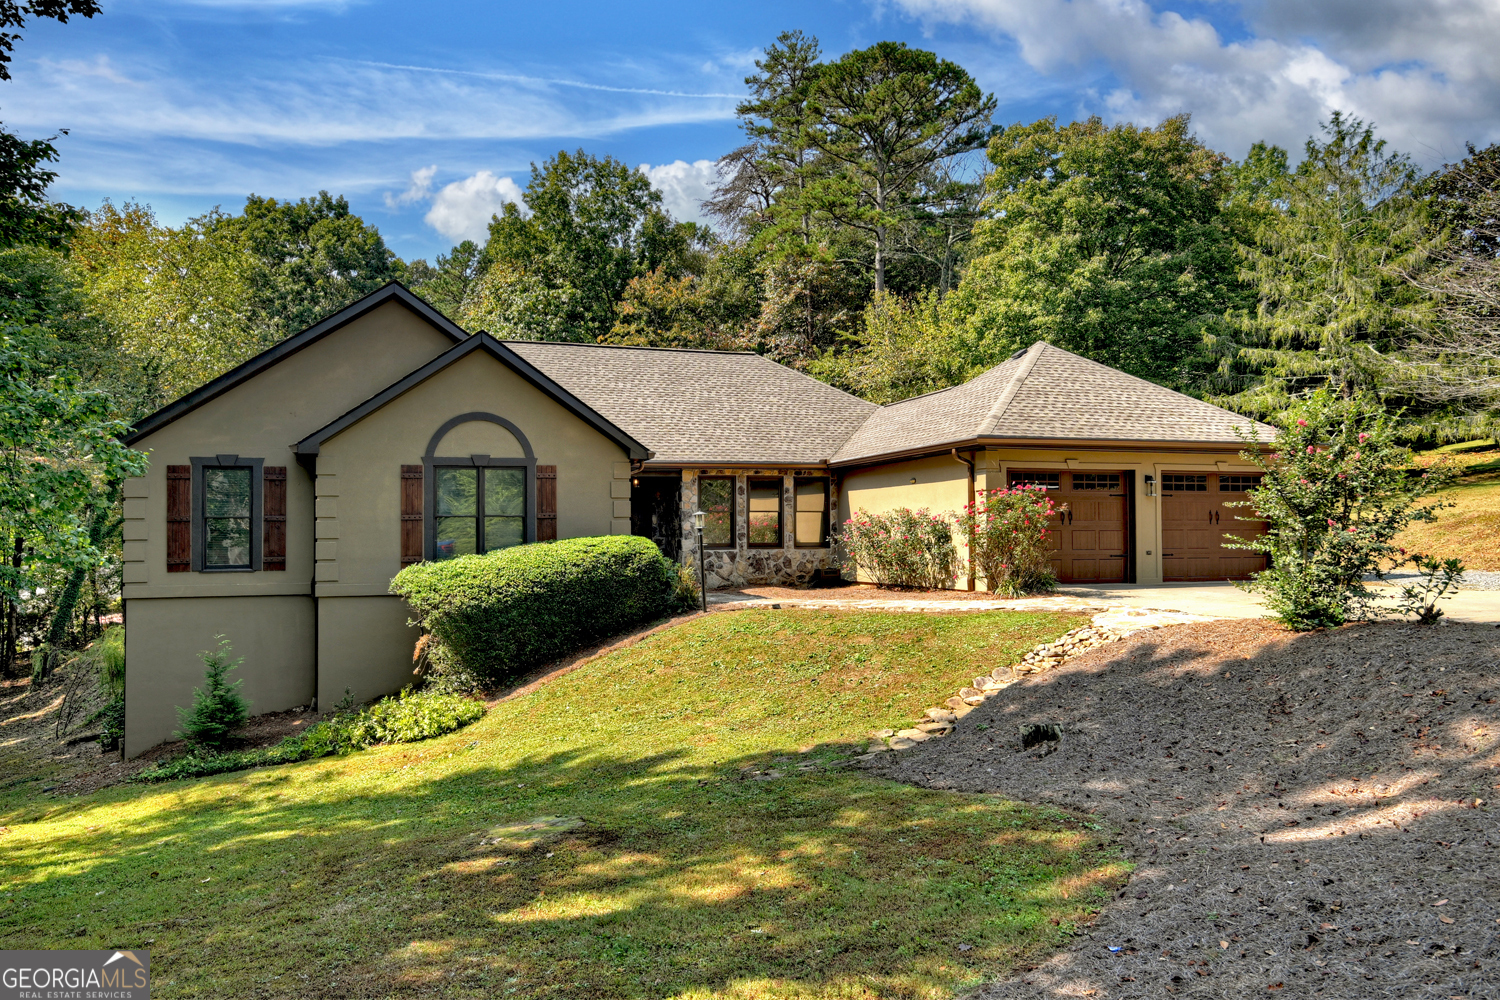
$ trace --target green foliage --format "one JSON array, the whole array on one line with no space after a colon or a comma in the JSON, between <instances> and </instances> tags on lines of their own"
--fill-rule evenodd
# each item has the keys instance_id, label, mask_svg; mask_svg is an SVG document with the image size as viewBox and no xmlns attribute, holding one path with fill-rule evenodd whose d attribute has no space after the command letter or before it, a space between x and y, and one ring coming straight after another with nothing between
<instances>
[{"instance_id":1,"label":"green foliage","mask_svg":"<svg viewBox=\"0 0 1500 1000\"><path fill-rule=\"evenodd\" d=\"M678 611L692 611L702 608L702 590L696 566L684 564L676 566L673 594Z\"/></svg>"},{"instance_id":2,"label":"green foliage","mask_svg":"<svg viewBox=\"0 0 1500 1000\"><path fill-rule=\"evenodd\" d=\"M19 28L25 26L27 17L38 17L52 19L61 24L66 24L72 15L90 19L101 12L100 5L92 0L0 0L0 29ZM22 37L7 30L0 30L0 80L11 80L10 67L13 56L15 42Z\"/></svg>"},{"instance_id":3,"label":"green foliage","mask_svg":"<svg viewBox=\"0 0 1500 1000\"><path fill-rule=\"evenodd\" d=\"M441 642L467 669L486 683L497 683L533 665L567 654L592 641L672 613L677 569L649 539L631 536L602 536L527 545L407 567L392 580L391 590L412 606L418 623Z\"/></svg>"},{"instance_id":4,"label":"green foliage","mask_svg":"<svg viewBox=\"0 0 1500 1000\"><path fill-rule=\"evenodd\" d=\"M1049 592L1055 588L1056 578L1050 564L1050 519L1066 509L1066 505L1057 506L1044 486L1028 484L1013 488L983 491L975 502L965 506L958 519L959 528L971 539L971 556L976 576L984 578L989 589L1012 598L1035 592Z\"/></svg>"},{"instance_id":5,"label":"green foliage","mask_svg":"<svg viewBox=\"0 0 1500 1000\"><path fill-rule=\"evenodd\" d=\"M1251 508L1270 524L1266 534L1249 540L1226 534L1224 546L1263 552L1270 556L1270 566L1244 587L1263 594L1267 605L1289 627L1300 630L1339 626L1345 622L1382 613L1367 585L1366 576L1383 577L1391 568L1408 562L1407 554L1392 540L1412 522L1432 521L1447 503L1420 504L1452 479L1439 469L1412 472L1410 452L1397 443L1395 418L1370 396L1344 398L1322 388L1284 414L1273 452L1266 452L1254 431L1242 456L1263 470L1262 484L1243 502L1229 505Z\"/></svg>"},{"instance_id":6,"label":"green foliage","mask_svg":"<svg viewBox=\"0 0 1500 1000\"><path fill-rule=\"evenodd\" d=\"M1190 131L1188 116L1179 114L1150 129L1124 123L1107 127L1098 116L1058 128L1054 118L1008 128L990 144L989 217L977 225L971 260L955 297L984 368L999 362L1014 351L1041 339L1135 375L1175 387L1192 388L1208 362L1199 360L1202 335L1228 307L1241 304L1234 234L1221 213L1229 189L1226 157L1205 147Z\"/></svg>"},{"instance_id":7,"label":"green foliage","mask_svg":"<svg viewBox=\"0 0 1500 1000\"><path fill-rule=\"evenodd\" d=\"M100 721L101 727L98 743L101 752L118 750L123 742L125 725L125 700L123 694L113 698L99 709L93 721Z\"/></svg>"},{"instance_id":8,"label":"green foliage","mask_svg":"<svg viewBox=\"0 0 1500 1000\"><path fill-rule=\"evenodd\" d=\"M0 247L8 248L23 245L38 245L57 249L64 245L83 213L68 205L49 201L46 192L57 172L46 168L44 164L57 161L57 151L50 140L24 140L0 127ZM0 78L9 78L6 70L8 37L0 32Z\"/></svg>"},{"instance_id":9,"label":"green foliage","mask_svg":"<svg viewBox=\"0 0 1500 1000\"><path fill-rule=\"evenodd\" d=\"M424 259L413 260L406 267L404 280L408 287L449 318L459 318L464 301L479 275L480 249L473 241L463 240L447 254L438 254L433 265L428 265Z\"/></svg>"},{"instance_id":10,"label":"green foliage","mask_svg":"<svg viewBox=\"0 0 1500 1000\"><path fill-rule=\"evenodd\" d=\"M848 336L849 349L824 353L807 365L807 373L872 402L886 404L964 383L974 372L961 325L954 319L951 301L941 301L936 290L930 290L922 296L909 300L890 295L880 296L865 309L860 337Z\"/></svg>"},{"instance_id":11,"label":"green foliage","mask_svg":"<svg viewBox=\"0 0 1500 1000\"><path fill-rule=\"evenodd\" d=\"M177 709L181 729L175 735L201 748L213 751L223 747L230 739L234 730L249 717L249 704L238 690L244 679L227 682L227 673L243 665L243 657L232 662L228 659L232 649L230 641L222 636L216 636L220 641L217 651L204 651L201 655L206 667L204 688L195 688L192 710Z\"/></svg>"},{"instance_id":12,"label":"green foliage","mask_svg":"<svg viewBox=\"0 0 1500 1000\"><path fill-rule=\"evenodd\" d=\"M896 508L883 514L872 514L860 508L837 532L845 568L864 572L880 586L903 586L936 589L950 587L955 579L959 562L952 532L951 515L931 513L925 509Z\"/></svg>"},{"instance_id":13,"label":"green foliage","mask_svg":"<svg viewBox=\"0 0 1500 1000\"><path fill-rule=\"evenodd\" d=\"M58 341L37 328L12 326L0 329L0 540L23 538L28 549L22 567L12 567L10 559L0 560L0 595L13 601L38 584L39 570L50 567L74 571L100 565L103 557L98 538L91 534L89 505L99 495L101 482L145 474L147 456L122 446L117 439L127 430L124 422L115 418L113 401L103 392L80 387L78 377L57 365Z\"/></svg>"},{"instance_id":14,"label":"green foliage","mask_svg":"<svg viewBox=\"0 0 1500 1000\"><path fill-rule=\"evenodd\" d=\"M138 774L137 781L152 782L205 776L250 768L283 764L348 753L383 744L417 742L449 733L480 719L487 711L481 702L454 694L435 692L415 692L409 688L358 711L342 711L270 747L226 752L195 745L183 756Z\"/></svg>"}]
</instances>

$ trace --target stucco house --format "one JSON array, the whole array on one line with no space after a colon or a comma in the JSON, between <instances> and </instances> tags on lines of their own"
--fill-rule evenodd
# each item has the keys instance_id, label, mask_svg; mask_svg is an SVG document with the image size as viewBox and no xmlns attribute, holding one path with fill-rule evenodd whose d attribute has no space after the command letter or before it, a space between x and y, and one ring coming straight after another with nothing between
<instances>
[{"instance_id":1,"label":"stucco house","mask_svg":"<svg viewBox=\"0 0 1500 1000\"><path fill-rule=\"evenodd\" d=\"M799 583L838 572L831 531L853 512L908 507L958 511L976 491L1024 481L1045 484L1069 505L1055 562L1063 581L1150 581L1237 578L1260 564L1219 544L1256 472L1237 457L1249 420L1040 342L962 386L879 407L752 353L505 341L465 331L400 285L392 284L273 347L140 422L126 442L151 454L150 473L125 484L124 596L128 647L126 754L133 756L169 737L203 672L197 654L225 634L245 661L243 691L258 713L386 694L409 682L414 634L388 583L404 564L535 541L609 533L646 534L676 560L697 561L691 511L709 512L704 555L710 587L763 582Z\"/></svg>"}]
</instances>

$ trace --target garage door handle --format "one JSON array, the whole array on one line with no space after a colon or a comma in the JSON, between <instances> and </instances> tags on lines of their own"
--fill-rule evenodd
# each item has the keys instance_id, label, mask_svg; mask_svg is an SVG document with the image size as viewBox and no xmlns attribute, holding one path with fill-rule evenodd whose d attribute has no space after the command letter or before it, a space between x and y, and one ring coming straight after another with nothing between
<instances>
[{"instance_id":1,"label":"garage door handle","mask_svg":"<svg viewBox=\"0 0 1500 1000\"><path fill-rule=\"evenodd\" d=\"M1126 555L1122 554L1115 554L1107 556L1110 558L1117 558L1124 559Z\"/></svg>"}]
</instances>

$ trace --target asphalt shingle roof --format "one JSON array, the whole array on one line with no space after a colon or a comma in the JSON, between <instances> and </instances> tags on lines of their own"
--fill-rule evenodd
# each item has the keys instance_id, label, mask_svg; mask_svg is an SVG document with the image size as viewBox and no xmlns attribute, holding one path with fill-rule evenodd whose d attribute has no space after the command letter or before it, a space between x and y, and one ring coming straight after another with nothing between
<instances>
[{"instance_id":1,"label":"asphalt shingle roof","mask_svg":"<svg viewBox=\"0 0 1500 1000\"><path fill-rule=\"evenodd\" d=\"M730 464L810 464L826 462L878 407L754 353L617 347L568 343L506 341L506 346L622 430L653 451L655 462L709 465Z\"/></svg>"},{"instance_id":2,"label":"asphalt shingle roof","mask_svg":"<svg viewBox=\"0 0 1500 1000\"><path fill-rule=\"evenodd\" d=\"M1270 427L1039 341L1024 352L962 385L881 407L836 451L833 460L840 463L987 438L1128 441L1175 443L1239 443L1235 430L1259 426L1264 440L1275 434Z\"/></svg>"}]
</instances>

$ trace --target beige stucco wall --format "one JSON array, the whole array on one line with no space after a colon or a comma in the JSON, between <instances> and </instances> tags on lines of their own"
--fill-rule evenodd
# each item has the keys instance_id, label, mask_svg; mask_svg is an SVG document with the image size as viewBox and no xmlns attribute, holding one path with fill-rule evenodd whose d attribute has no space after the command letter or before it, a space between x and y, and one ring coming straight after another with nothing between
<instances>
[{"instance_id":1,"label":"beige stucco wall","mask_svg":"<svg viewBox=\"0 0 1500 1000\"><path fill-rule=\"evenodd\" d=\"M195 687L202 687L205 667L199 652L218 648L217 634L226 636L234 647L233 657L245 661L229 678L242 681L241 690L254 714L284 710L311 702L314 695L314 613L310 596L258 596L137 599L128 602L126 622L127 667L125 756L132 757L167 739L178 727L177 707L191 708Z\"/></svg>"},{"instance_id":2,"label":"beige stucco wall","mask_svg":"<svg viewBox=\"0 0 1500 1000\"><path fill-rule=\"evenodd\" d=\"M976 453L976 490L1004 488L1010 469L1040 470L1129 471L1135 474L1135 518L1132 527L1136 558L1136 582L1143 584L1162 583L1160 498L1145 496L1144 476L1153 475L1159 484L1163 472L1253 472L1256 468L1238 457L1236 450L1202 451L1090 450L1078 447L1063 449L998 449ZM964 504L966 468L949 455L876 466L846 472L840 516L846 519L858 507L880 513L900 506L957 512Z\"/></svg>"},{"instance_id":3,"label":"beige stucco wall","mask_svg":"<svg viewBox=\"0 0 1500 1000\"><path fill-rule=\"evenodd\" d=\"M349 690L357 703L367 702L398 690L413 682L413 652L419 630L407 625L410 615L408 606L400 598L389 596L323 597L318 599L318 661L317 694L319 708L326 710L337 704Z\"/></svg>"}]
</instances>

